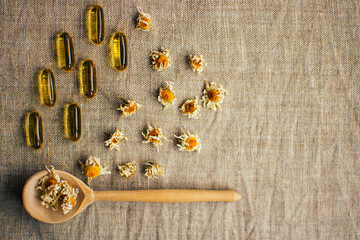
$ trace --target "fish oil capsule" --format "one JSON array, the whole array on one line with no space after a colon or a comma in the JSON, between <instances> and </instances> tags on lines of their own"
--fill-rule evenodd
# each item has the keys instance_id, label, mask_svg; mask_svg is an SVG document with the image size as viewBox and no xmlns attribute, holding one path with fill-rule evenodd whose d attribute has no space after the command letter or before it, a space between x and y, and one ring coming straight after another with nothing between
<instances>
[{"instance_id":1,"label":"fish oil capsule","mask_svg":"<svg viewBox=\"0 0 360 240\"><path fill-rule=\"evenodd\" d=\"M64 112L64 127L65 137L68 138L73 141L77 141L80 139L81 135L81 116L80 107L75 103L71 103L73 104L69 104L65 105Z\"/></svg>"},{"instance_id":2,"label":"fish oil capsule","mask_svg":"<svg viewBox=\"0 0 360 240\"><path fill-rule=\"evenodd\" d=\"M32 112L27 114L25 120L25 124L24 128L25 128L26 141L28 146L31 146L36 149L40 149L43 143L43 136L42 119L39 113L35 111Z\"/></svg>"},{"instance_id":3,"label":"fish oil capsule","mask_svg":"<svg viewBox=\"0 0 360 240\"><path fill-rule=\"evenodd\" d=\"M49 69L44 69L40 71L38 78L38 87L40 98L40 102L48 107L52 107L55 105L56 101L56 91L55 78L53 72Z\"/></svg>"},{"instance_id":4,"label":"fish oil capsule","mask_svg":"<svg viewBox=\"0 0 360 240\"><path fill-rule=\"evenodd\" d=\"M127 41L125 34L122 32L115 32L117 33L113 34L110 40L110 59L112 67L118 70L119 71L123 71L126 69L128 62Z\"/></svg>"},{"instance_id":5,"label":"fish oil capsule","mask_svg":"<svg viewBox=\"0 0 360 240\"><path fill-rule=\"evenodd\" d=\"M96 94L96 68L95 64L92 60L88 59L81 62L79 68L79 79L80 93L86 96L87 98L92 99Z\"/></svg>"},{"instance_id":6,"label":"fish oil capsule","mask_svg":"<svg viewBox=\"0 0 360 240\"><path fill-rule=\"evenodd\" d=\"M57 56L58 67L63 69L65 72L69 72L73 69L75 61L74 53L73 44L72 38L69 33L65 32L63 32L58 35L56 40Z\"/></svg>"},{"instance_id":7,"label":"fish oil capsule","mask_svg":"<svg viewBox=\"0 0 360 240\"><path fill-rule=\"evenodd\" d=\"M104 27L104 17L103 8L98 5L94 5L96 6L91 6L87 12L86 21L86 26L88 37L91 42L96 45L100 45L103 41L105 32Z\"/></svg>"}]
</instances>

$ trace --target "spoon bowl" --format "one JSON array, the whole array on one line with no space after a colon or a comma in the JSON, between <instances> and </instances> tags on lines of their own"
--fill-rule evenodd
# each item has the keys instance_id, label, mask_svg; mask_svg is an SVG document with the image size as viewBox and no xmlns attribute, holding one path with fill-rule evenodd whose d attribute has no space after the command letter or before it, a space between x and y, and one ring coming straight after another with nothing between
<instances>
[{"instance_id":1,"label":"spoon bowl","mask_svg":"<svg viewBox=\"0 0 360 240\"><path fill-rule=\"evenodd\" d=\"M22 196L23 204L25 209L31 216L40 221L50 223L59 223L64 222L74 217L78 214L94 201L94 197L93 190L84 184L81 180L66 172L56 170L56 172L60 178L66 180L75 188L79 189L77 201L74 207L68 213L64 215L61 210L52 211L53 210L42 205L40 199L41 191L36 189L39 184L40 179L49 173L46 171L42 171L35 174L31 177L27 181L24 186Z\"/></svg>"},{"instance_id":2,"label":"spoon bowl","mask_svg":"<svg viewBox=\"0 0 360 240\"><path fill-rule=\"evenodd\" d=\"M242 197L237 192L229 190L208 190L186 189L156 189L144 190L122 191L94 191L79 179L68 173L63 171L55 170L61 179L68 181L72 187L79 189L77 201L73 208L68 213L64 215L61 210L54 211L42 205L40 199L41 191L36 189L39 184L39 180L49 173L46 171L42 171L35 174L28 179L24 186L22 196L23 204L26 211L34 218L40 221L48 223L59 223L67 221L79 214L89 205L95 201L125 201L148 202L192 202L215 201L226 201L233 202L238 200Z\"/></svg>"}]
</instances>

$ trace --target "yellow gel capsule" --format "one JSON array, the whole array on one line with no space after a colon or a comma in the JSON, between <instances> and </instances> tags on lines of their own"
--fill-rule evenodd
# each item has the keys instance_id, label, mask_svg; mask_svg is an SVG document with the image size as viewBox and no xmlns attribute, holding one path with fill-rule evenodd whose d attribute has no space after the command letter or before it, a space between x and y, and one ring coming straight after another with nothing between
<instances>
[{"instance_id":1,"label":"yellow gel capsule","mask_svg":"<svg viewBox=\"0 0 360 240\"><path fill-rule=\"evenodd\" d=\"M38 78L38 87L40 98L40 102L48 107L52 107L55 105L56 101L56 91L55 78L53 72L49 69L44 69L40 71Z\"/></svg>"},{"instance_id":2,"label":"yellow gel capsule","mask_svg":"<svg viewBox=\"0 0 360 240\"><path fill-rule=\"evenodd\" d=\"M88 35L89 40L95 45L99 45L103 42L105 33L104 19L104 15L102 7L98 5L94 5L96 6L91 6L87 12L86 21L86 27Z\"/></svg>"},{"instance_id":3,"label":"yellow gel capsule","mask_svg":"<svg viewBox=\"0 0 360 240\"><path fill-rule=\"evenodd\" d=\"M64 112L64 129L65 137L68 138L73 141L77 141L80 139L81 135L81 116L80 107L75 103L71 103L73 104L69 104L65 105Z\"/></svg>"},{"instance_id":4,"label":"yellow gel capsule","mask_svg":"<svg viewBox=\"0 0 360 240\"><path fill-rule=\"evenodd\" d=\"M124 71L126 68L128 64L127 39L126 41L126 35L122 32L115 32L117 33L113 34L110 40L110 58L111 66L119 71Z\"/></svg>"},{"instance_id":5,"label":"yellow gel capsule","mask_svg":"<svg viewBox=\"0 0 360 240\"><path fill-rule=\"evenodd\" d=\"M75 61L73 45L72 38L69 33L65 32L61 32L57 37L56 41L57 57L58 67L63 69L65 72L69 72L73 69Z\"/></svg>"},{"instance_id":6,"label":"yellow gel capsule","mask_svg":"<svg viewBox=\"0 0 360 240\"><path fill-rule=\"evenodd\" d=\"M24 129L25 128L26 141L28 146L31 146L36 149L40 149L43 143L43 136L42 119L39 113L35 111L30 113L29 112L26 116Z\"/></svg>"},{"instance_id":7,"label":"yellow gel capsule","mask_svg":"<svg viewBox=\"0 0 360 240\"><path fill-rule=\"evenodd\" d=\"M81 62L79 68L79 79L80 93L86 96L87 98L92 99L96 94L96 68L95 64L92 60L88 59Z\"/></svg>"}]
</instances>

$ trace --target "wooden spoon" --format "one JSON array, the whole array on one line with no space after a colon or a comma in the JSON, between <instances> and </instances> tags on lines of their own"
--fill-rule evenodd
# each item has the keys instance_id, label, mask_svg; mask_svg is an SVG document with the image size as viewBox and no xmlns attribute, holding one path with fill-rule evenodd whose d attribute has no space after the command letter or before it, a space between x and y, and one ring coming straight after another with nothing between
<instances>
[{"instance_id":1,"label":"wooden spoon","mask_svg":"<svg viewBox=\"0 0 360 240\"><path fill-rule=\"evenodd\" d=\"M56 170L61 179L66 180L74 187L79 189L77 200L77 202L71 211L64 215L60 209L56 211L41 205L40 199L41 191L36 189L40 178L48 174L47 171L38 172L28 179L24 186L22 196L23 204L26 211L34 218L40 221L48 223L59 223L64 222L74 217L85 209L89 205L95 201L125 201L148 202L191 202L214 201L228 201L233 202L238 200L242 197L237 192L233 191L209 190L168 189L139 190L127 191L94 191L73 175L65 172Z\"/></svg>"}]
</instances>

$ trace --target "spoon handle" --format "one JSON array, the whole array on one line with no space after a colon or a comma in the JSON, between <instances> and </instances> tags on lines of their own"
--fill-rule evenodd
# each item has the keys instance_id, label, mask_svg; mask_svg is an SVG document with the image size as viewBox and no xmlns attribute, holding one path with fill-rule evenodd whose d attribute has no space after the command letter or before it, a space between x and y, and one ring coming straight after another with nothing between
<instances>
[{"instance_id":1,"label":"spoon handle","mask_svg":"<svg viewBox=\"0 0 360 240\"><path fill-rule=\"evenodd\" d=\"M179 189L155 189L151 190L143 190L121 191L94 191L94 201L123 201L146 202L196 202L219 201L226 201L233 202L238 200L242 197L238 193L234 191L218 190L201 190Z\"/></svg>"}]
</instances>

